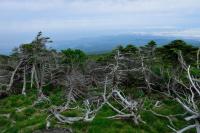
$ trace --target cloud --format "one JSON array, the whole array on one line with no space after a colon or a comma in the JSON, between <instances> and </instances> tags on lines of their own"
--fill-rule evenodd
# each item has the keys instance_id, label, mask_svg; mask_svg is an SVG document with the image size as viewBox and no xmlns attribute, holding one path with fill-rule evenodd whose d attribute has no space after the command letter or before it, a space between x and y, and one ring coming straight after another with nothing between
<instances>
[{"instance_id":1,"label":"cloud","mask_svg":"<svg viewBox=\"0 0 200 133\"><path fill-rule=\"evenodd\" d=\"M200 8L200 0L0 0L0 34L5 36L0 37L0 44L3 39L8 38L10 33L14 33L22 35L34 33L41 30L50 33L70 34L76 32L80 34L85 34L96 35L105 33L109 31L114 34L122 32L124 33L129 32L141 32L167 35L177 35L181 34L193 36L199 36L199 30L193 30L196 29L200 29L199 22L200 24L200 14L198 13ZM57 38L58 36L53 37Z\"/></svg>"},{"instance_id":2,"label":"cloud","mask_svg":"<svg viewBox=\"0 0 200 133\"><path fill-rule=\"evenodd\" d=\"M200 5L199 4L199 0L50 0L52 1L46 0L1 0L0 3L0 9L3 10L11 10L15 11L19 10L34 11L39 11L58 10L75 11L81 13L93 13L91 12L98 13L128 13L133 12L131 13L152 12L159 12L157 11L165 12L169 12L177 11L181 12L188 9L199 9Z\"/></svg>"},{"instance_id":3,"label":"cloud","mask_svg":"<svg viewBox=\"0 0 200 133\"><path fill-rule=\"evenodd\" d=\"M169 31L157 32L152 32L151 34L155 35L164 36L168 36L181 37L188 38L192 38L200 40L200 28L196 28L198 29L192 29L178 30Z\"/></svg>"}]
</instances>

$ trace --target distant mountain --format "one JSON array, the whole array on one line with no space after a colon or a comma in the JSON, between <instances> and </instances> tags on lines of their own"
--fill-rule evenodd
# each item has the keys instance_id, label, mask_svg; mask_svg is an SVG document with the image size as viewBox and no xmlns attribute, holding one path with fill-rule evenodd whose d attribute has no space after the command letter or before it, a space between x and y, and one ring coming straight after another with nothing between
<instances>
[{"instance_id":1,"label":"distant mountain","mask_svg":"<svg viewBox=\"0 0 200 133\"><path fill-rule=\"evenodd\" d=\"M89 38L83 38L75 40L56 41L55 40L52 46L51 44L51 47L56 49L61 50L69 48L73 48L80 49L88 53L100 53L112 50L114 48L119 45L123 45L132 44L137 46L141 46L146 44L150 41L152 40L156 41L158 45L162 45L167 44L171 41L177 39L181 39L185 41L190 44L198 46L199 44L200 46L200 41L195 39L186 39L179 37L169 37L163 36L145 35L139 35L134 34L132 35L123 35L109 36L105 36Z\"/></svg>"}]
</instances>

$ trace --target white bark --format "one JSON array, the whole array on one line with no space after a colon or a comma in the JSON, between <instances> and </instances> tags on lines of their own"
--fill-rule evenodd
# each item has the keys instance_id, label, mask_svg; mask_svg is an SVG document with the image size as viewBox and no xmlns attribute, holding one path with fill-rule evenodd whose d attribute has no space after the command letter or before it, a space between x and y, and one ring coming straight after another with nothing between
<instances>
[{"instance_id":1,"label":"white bark","mask_svg":"<svg viewBox=\"0 0 200 133\"><path fill-rule=\"evenodd\" d=\"M176 131L176 133L182 133L188 130L196 127L196 125L190 125L180 130Z\"/></svg>"},{"instance_id":2,"label":"white bark","mask_svg":"<svg viewBox=\"0 0 200 133\"><path fill-rule=\"evenodd\" d=\"M197 133L200 133L200 125L198 120L195 120L196 129Z\"/></svg>"},{"instance_id":3,"label":"white bark","mask_svg":"<svg viewBox=\"0 0 200 133\"><path fill-rule=\"evenodd\" d=\"M15 75L16 73L23 61L20 61L18 65L17 65L15 69L12 73L12 75L10 79L10 82L6 90L6 91L10 91L11 88L13 84Z\"/></svg>"},{"instance_id":4,"label":"white bark","mask_svg":"<svg viewBox=\"0 0 200 133\"><path fill-rule=\"evenodd\" d=\"M24 67L24 74L23 79L24 77L23 84L22 95L26 95L26 67Z\"/></svg>"},{"instance_id":5,"label":"white bark","mask_svg":"<svg viewBox=\"0 0 200 133\"><path fill-rule=\"evenodd\" d=\"M35 69L35 65L33 63L31 73L31 89L33 87L34 79Z\"/></svg>"},{"instance_id":6,"label":"white bark","mask_svg":"<svg viewBox=\"0 0 200 133\"><path fill-rule=\"evenodd\" d=\"M190 65L187 70L188 76L189 79L191 83L195 90L199 95L200 97L200 92L198 88L196 86L192 79L191 75L190 74Z\"/></svg>"}]
</instances>

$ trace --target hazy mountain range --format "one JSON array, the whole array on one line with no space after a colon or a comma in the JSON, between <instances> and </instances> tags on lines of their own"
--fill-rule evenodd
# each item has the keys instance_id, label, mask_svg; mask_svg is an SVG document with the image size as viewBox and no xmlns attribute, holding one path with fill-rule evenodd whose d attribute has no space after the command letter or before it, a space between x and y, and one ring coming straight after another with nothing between
<instances>
[{"instance_id":1,"label":"hazy mountain range","mask_svg":"<svg viewBox=\"0 0 200 133\"><path fill-rule=\"evenodd\" d=\"M105 36L93 37L83 38L71 40L56 40L51 44L50 44L47 46L55 49L59 51L65 49L69 48L80 49L88 53L93 53L91 54L97 53L101 53L105 52L110 51L120 45L122 45L124 46L128 44L132 44L138 46L142 46L146 44L150 41L152 40L156 41L159 46L167 44L171 41L177 39L181 39L192 45L199 46L200 46L200 39L182 37L178 37L160 36L153 35L135 34L124 34L122 35L115 35ZM0 54L10 54L12 50L15 47L6 47L8 46L4 44L2 47L0 43Z\"/></svg>"},{"instance_id":2,"label":"hazy mountain range","mask_svg":"<svg viewBox=\"0 0 200 133\"><path fill-rule=\"evenodd\" d=\"M158 45L163 45L167 44L171 41L177 39L181 39L185 41L190 44L197 46L200 46L200 40L195 39L191 39L182 37L171 37L163 36L147 35L143 35L136 34L132 35L122 35L104 36L88 38L83 38L75 40L71 40L55 41L54 42L51 46L53 48L60 50L68 48L72 48L79 49L83 50L88 53L99 53L109 51L116 47L116 46L121 45L134 44L132 45L141 46L147 44L148 42L152 40L156 41Z\"/></svg>"}]
</instances>

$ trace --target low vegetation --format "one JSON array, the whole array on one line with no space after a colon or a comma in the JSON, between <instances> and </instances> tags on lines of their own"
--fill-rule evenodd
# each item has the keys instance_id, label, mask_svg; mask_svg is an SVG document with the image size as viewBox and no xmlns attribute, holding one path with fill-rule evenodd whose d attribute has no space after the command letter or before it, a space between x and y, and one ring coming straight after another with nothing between
<instances>
[{"instance_id":1,"label":"low vegetation","mask_svg":"<svg viewBox=\"0 0 200 133\"><path fill-rule=\"evenodd\" d=\"M157 46L156 42L152 41L141 47L137 47L133 45L119 46L109 53L97 55L88 55L80 50L69 49L58 52L55 50L46 48L46 44L53 42L47 37L43 37L40 31L35 39L30 44L22 44L19 48L15 49L11 55L7 56L0 56L0 129L1 133L18 133L41 132L57 130L62 130L66 132L85 132L94 133L108 132L113 133L117 132L150 133L161 133L175 132L179 133L186 132L190 133L195 132L200 133L199 115L200 91L200 81L199 77L200 73L200 49L188 44L181 40L175 40L168 44L160 47Z\"/></svg>"}]
</instances>

